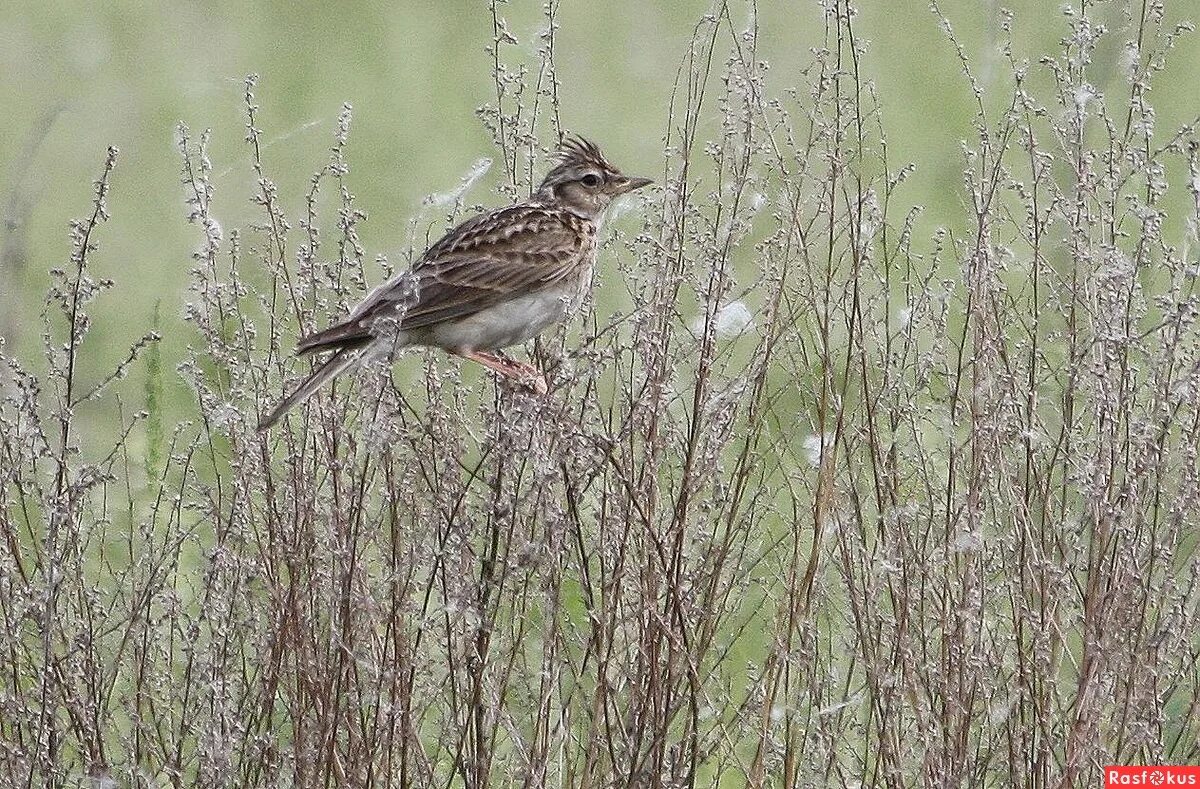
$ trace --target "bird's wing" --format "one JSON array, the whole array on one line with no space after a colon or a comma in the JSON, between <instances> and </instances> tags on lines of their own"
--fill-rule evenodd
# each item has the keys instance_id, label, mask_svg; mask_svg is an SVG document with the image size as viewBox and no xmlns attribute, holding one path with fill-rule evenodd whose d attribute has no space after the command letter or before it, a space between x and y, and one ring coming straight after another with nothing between
<instances>
[{"instance_id":1,"label":"bird's wing","mask_svg":"<svg viewBox=\"0 0 1200 789\"><path fill-rule=\"evenodd\" d=\"M412 268L377 287L355 308L344 322L299 340L299 353L364 342L372 336L372 326L379 320L396 319L400 329L417 329L470 315L515 296L546 287L570 277L579 268L587 238L587 227L574 217L539 207L519 204L474 217L451 231L431 247Z\"/></svg>"}]
</instances>

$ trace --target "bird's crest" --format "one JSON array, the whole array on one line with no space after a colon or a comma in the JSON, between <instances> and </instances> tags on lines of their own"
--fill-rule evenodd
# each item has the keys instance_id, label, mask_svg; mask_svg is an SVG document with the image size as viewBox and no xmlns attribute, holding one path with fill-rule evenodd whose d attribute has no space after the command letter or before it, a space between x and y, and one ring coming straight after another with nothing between
<instances>
[{"instance_id":1,"label":"bird's crest","mask_svg":"<svg viewBox=\"0 0 1200 789\"><path fill-rule=\"evenodd\" d=\"M554 156L559 165L571 167L584 166L593 166L609 172L616 172L616 168L606 160L599 148L592 142L577 134L565 135Z\"/></svg>"}]
</instances>

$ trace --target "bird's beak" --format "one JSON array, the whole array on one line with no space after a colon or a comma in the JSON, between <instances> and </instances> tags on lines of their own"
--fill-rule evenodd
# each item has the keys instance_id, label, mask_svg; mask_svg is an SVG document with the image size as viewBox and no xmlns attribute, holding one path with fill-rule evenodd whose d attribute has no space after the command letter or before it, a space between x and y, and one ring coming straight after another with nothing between
<instances>
[{"instance_id":1,"label":"bird's beak","mask_svg":"<svg viewBox=\"0 0 1200 789\"><path fill-rule=\"evenodd\" d=\"M620 194L628 193L652 184L654 180L647 178L634 177L630 178L626 178L620 188Z\"/></svg>"}]
</instances>

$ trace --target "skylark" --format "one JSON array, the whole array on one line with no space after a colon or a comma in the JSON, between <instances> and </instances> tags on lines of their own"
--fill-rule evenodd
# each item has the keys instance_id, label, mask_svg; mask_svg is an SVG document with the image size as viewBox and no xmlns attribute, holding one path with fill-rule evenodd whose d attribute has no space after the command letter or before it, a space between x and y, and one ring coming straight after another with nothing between
<instances>
[{"instance_id":1,"label":"skylark","mask_svg":"<svg viewBox=\"0 0 1200 789\"><path fill-rule=\"evenodd\" d=\"M368 359L411 346L433 346L477 362L543 395L548 390L543 374L536 367L493 353L501 348L521 344L568 317L589 285L597 247L597 229L612 199L652 183L651 179L625 176L605 158L597 146L581 137L566 138L556 154L557 162L533 195L521 202L481 214L462 223L429 248L411 268L373 289L344 321L298 340L297 354L333 351L332 355L259 421L258 430L265 430L331 379Z\"/></svg>"}]
</instances>

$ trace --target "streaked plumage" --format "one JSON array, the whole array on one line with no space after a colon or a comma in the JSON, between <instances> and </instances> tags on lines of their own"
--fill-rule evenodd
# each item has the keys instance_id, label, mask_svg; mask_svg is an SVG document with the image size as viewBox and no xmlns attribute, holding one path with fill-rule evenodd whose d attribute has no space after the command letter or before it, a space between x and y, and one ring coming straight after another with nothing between
<instances>
[{"instance_id":1,"label":"streaked plumage","mask_svg":"<svg viewBox=\"0 0 1200 789\"><path fill-rule=\"evenodd\" d=\"M599 223L612 198L651 183L649 179L627 177L609 163L595 145L577 136L566 140L557 153L558 162L528 200L474 217L457 226L427 250L408 272L400 274L372 290L344 321L298 340L297 354L334 351L333 355L259 422L259 430L266 429L328 381L368 357L415 345L432 346L477 361L544 394L545 382L537 368L488 353L525 342L570 314L591 279Z\"/></svg>"}]
</instances>

